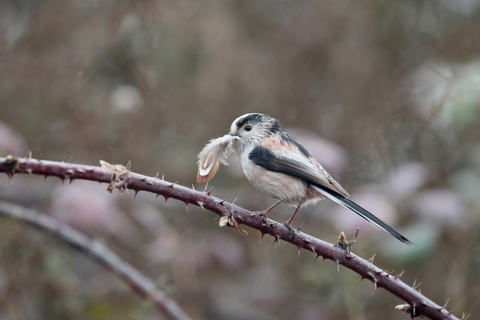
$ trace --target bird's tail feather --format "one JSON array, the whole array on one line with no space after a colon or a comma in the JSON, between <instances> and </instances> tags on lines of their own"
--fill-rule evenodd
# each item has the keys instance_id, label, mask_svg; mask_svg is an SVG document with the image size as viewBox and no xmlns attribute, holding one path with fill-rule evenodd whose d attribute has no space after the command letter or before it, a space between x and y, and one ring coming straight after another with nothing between
<instances>
[{"instance_id":1,"label":"bird's tail feather","mask_svg":"<svg viewBox=\"0 0 480 320\"><path fill-rule=\"evenodd\" d=\"M412 242L368 211L347 198L334 191L320 186L312 185L313 188L320 192L328 198L337 203L349 209L357 214L375 226L391 234L400 241L409 245L413 244Z\"/></svg>"}]
</instances>

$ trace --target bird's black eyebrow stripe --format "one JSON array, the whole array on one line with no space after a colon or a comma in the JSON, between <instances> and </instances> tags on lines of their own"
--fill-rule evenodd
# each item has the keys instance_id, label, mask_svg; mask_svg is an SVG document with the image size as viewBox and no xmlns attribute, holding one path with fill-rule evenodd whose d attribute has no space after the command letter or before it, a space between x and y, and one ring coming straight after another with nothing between
<instances>
[{"instance_id":1,"label":"bird's black eyebrow stripe","mask_svg":"<svg viewBox=\"0 0 480 320\"><path fill-rule=\"evenodd\" d=\"M250 123L250 124L253 123L259 122L263 115L261 114L252 114L245 117L239 121L237 121L237 128L240 128L244 126L245 124Z\"/></svg>"},{"instance_id":2,"label":"bird's black eyebrow stripe","mask_svg":"<svg viewBox=\"0 0 480 320\"><path fill-rule=\"evenodd\" d=\"M283 130L283 128L280 124L279 121L275 119L270 129L270 133L273 134L280 132L284 131Z\"/></svg>"}]
</instances>

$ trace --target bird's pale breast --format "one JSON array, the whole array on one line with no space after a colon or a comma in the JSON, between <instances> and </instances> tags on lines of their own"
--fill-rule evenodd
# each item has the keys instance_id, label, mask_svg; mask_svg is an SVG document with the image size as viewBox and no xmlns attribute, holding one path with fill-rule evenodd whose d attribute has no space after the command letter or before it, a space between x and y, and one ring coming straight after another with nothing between
<instances>
[{"instance_id":1,"label":"bird's pale breast","mask_svg":"<svg viewBox=\"0 0 480 320\"><path fill-rule=\"evenodd\" d=\"M248 159L242 159L242 168L245 175L252 185L261 191L272 197L283 201L288 204L297 206L312 201L317 201L323 198L320 194L311 188L309 188L306 182L297 178L286 174L270 171L256 165Z\"/></svg>"}]
</instances>

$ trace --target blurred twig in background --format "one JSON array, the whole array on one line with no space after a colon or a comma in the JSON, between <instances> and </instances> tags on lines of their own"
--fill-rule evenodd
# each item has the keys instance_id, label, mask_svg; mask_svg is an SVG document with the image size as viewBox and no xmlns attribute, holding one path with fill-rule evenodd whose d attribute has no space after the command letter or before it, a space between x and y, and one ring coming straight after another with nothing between
<instances>
[{"instance_id":1,"label":"blurred twig in background","mask_svg":"<svg viewBox=\"0 0 480 320\"><path fill-rule=\"evenodd\" d=\"M175 301L168 297L165 293L158 289L157 285L124 260L110 250L100 242L93 239L65 224L61 223L55 219L37 211L29 209L10 203L4 201L0 201L0 214L21 221L25 222L38 229L49 233L56 237L61 241L70 245L75 249L84 253L101 264L106 268L129 284L134 291L142 296L147 297L152 300L155 306L170 319L175 320L187 320L191 319L177 304Z\"/></svg>"}]
</instances>

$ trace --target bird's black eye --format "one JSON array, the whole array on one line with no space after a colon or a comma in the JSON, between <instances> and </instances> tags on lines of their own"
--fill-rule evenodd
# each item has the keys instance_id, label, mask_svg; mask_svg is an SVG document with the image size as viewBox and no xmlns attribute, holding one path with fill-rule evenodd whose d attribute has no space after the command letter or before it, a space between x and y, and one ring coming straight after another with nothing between
<instances>
[{"instance_id":1,"label":"bird's black eye","mask_svg":"<svg viewBox=\"0 0 480 320\"><path fill-rule=\"evenodd\" d=\"M250 131L252 129L251 125L246 125L244 128L245 131Z\"/></svg>"}]
</instances>

